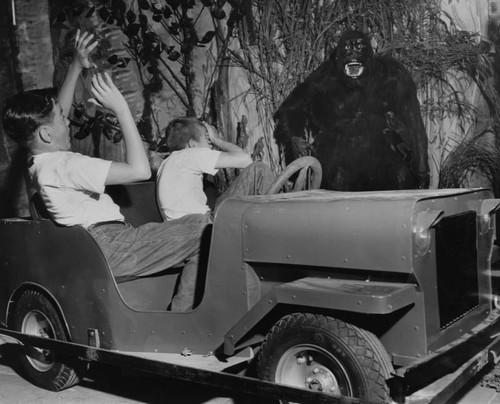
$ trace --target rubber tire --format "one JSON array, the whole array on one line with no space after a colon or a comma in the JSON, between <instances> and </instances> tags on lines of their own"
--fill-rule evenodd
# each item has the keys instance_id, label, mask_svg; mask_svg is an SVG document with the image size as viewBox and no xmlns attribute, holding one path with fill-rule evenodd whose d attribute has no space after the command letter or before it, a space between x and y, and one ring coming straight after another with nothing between
<instances>
[{"instance_id":1,"label":"rubber tire","mask_svg":"<svg viewBox=\"0 0 500 404\"><path fill-rule=\"evenodd\" d=\"M53 352L47 350L43 351L48 359L47 361L35 361L35 356L40 356L40 350L33 347L27 346L16 354L16 369L27 379L34 384L42 388L53 391L60 391L71 387L79 383L87 367L86 363L76 358L55 356ZM56 310L49 300L42 294L36 291L31 290L23 293L17 302L13 314L13 330L40 336L39 333L31 332L24 323L37 316L47 322L47 326L43 328L49 338L64 341L68 341L65 329ZM34 325L32 320L31 325Z\"/></svg>"},{"instance_id":2,"label":"rubber tire","mask_svg":"<svg viewBox=\"0 0 500 404\"><path fill-rule=\"evenodd\" d=\"M306 313L295 313L286 316L276 323L267 335L257 357L257 374L260 379L290 385L301 388L312 388L305 385L307 380L293 381L281 380L277 372L281 360L285 361L294 352L310 347L318 352L320 358L322 353L335 359L329 363L330 367L323 364L321 367L328 368L335 377L337 390L332 395L340 394L344 396L355 397L371 403L385 403L390 402L389 391L386 381L390 376L392 369L389 357L376 336L369 332L347 323L330 317ZM340 363L343 371L333 365L336 359ZM342 385L341 377L345 377L349 384Z\"/></svg>"}]
</instances>

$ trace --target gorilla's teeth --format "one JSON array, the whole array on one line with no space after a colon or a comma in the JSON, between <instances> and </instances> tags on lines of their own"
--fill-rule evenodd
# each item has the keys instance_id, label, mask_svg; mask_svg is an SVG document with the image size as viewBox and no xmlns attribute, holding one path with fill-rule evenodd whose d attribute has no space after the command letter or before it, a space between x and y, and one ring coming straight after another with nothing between
<instances>
[{"instance_id":1,"label":"gorilla's teeth","mask_svg":"<svg viewBox=\"0 0 500 404\"><path fill-rule=\"evenodd\" d=\"M363 65L359 63L350 63L346 64L344 69L346 75L352 78L358 78L363 73L364 69Z\"/></svg>"}]
</instances>

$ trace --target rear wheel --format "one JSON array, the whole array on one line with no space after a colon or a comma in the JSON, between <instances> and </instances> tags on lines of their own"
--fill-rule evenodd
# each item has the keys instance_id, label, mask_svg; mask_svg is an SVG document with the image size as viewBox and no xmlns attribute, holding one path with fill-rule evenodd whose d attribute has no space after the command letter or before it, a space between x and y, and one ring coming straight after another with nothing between
<instances>
[{"instance_id":1,"label":"rear wheel","mask_svg":"<svg viewBox=\"0 0 500 404\"><path fill-rule=\"evenodd\" d=\"M269 332L259 354L257 365L257 371L260 378L278 383L322 392L326 394L354 397L373 403L385 403L389 401L389 390L385 380L389 377L392 367L388 356L383 347L375 336L367 331L331 317L300 313L296 313L283 317Z\"/></svg>"},{"instance_id":2,"label":"rear wheel","mask_svg":"<svg viewBox=\"0 0 500 404\"><path fill-rule=\"evenodd\" d=\"M20 372L35 385L53 391L59 391L70 387L78 383L86 367L84 362L75 358L64 358L49 350L26 345L24 350L17 355L16 361ZM21 295L15 307L13 315L13 328L23 333L63 341L68 341L63 325L57 312L49 300L40 293L35 291L27 291Z\"/></svg>"}]
</instances>

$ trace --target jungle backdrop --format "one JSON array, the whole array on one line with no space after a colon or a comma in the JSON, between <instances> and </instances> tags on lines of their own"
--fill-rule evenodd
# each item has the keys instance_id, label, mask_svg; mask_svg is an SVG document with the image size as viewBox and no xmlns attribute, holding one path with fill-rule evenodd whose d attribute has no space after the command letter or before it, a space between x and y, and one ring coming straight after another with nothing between
<instances>
[{"instance_id":1,"label":"jungle backdrop","mask_svg":"<svg viewBox=\"0 0 500 404\"><path fill-rule=\"evenodd\" d=\"M76 29L91 30L101 42L93 58L98 70L109 71L129 102L154 167L167 153L163 141L164 128L172 118L186 115L202 117L215 125L226 139L237 143L278 172L283 168L282 156L273 139L273 113L290 91L329 55L342 31L348 28L358 28L370 34L376 52L390 54L405 64L410 71L418 88L422 115L428 132L432 187L491 186L498 197L500 188L498 72L500 66L496 50L500 43L497 21L500 16L496 1L489 0L487 9L482 0L416 0L409 2L394 0L128 0L11 0L0 3L0 46L3 57L0 61L0 102L17 91L60 85L70 60ZM121 135L113 116L98 111L87 102L90 71L80 78L71 119L74 151L119 161L124 155ZM25 157L0 130L0 218L26 214L23 183ZM213 180L222 191L236 174L226 169Z\"/></svg>"}]
</instances>

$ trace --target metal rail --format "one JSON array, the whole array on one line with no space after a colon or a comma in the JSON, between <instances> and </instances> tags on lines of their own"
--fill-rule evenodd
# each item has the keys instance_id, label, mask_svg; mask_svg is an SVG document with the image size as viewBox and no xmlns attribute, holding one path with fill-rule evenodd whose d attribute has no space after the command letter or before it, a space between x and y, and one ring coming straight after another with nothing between
<instances>
[{"instance_id":1,"label":"metal rail","mask_svg":"<svg viewBox=\"0 0 500 404\"><path fill-rule=\"evenodd\" d=\"M249 377L220 372L211 371L173 364L155 360L142 358L115 351L111 351L74 343L49 339L13 331L0 326L0 340L2 335L12 338L11 342L51 350L67 356L77 357L83 360L103 363L151 375L178 379L218 388L247 395L307 404L319 404L323 403L338 404L362 404L368 402L355 398L329 395L319 392L282 385Z\"/></svg>"},{"instance_id":2,"label":"metal rail","mask_svg":"<svg viewBox=\"0 0 500 404\"><path fill-rule=\"evenodd\" d=\"M206 370L150 359L143 358L116 351L112 351L74 343L49 339L13 331L0 326L0 342L5 335L9 342L51 350L62 355L77 357L85 361L102 363L127 369L151 376L172 378L218 388L231 392L241 393L245 395L308 404L371 404L367 401L344 396L333 396L319 392L282 385L245 376ZM438 380L429 384L408 396L405 392L409 384L415 383L415 379L428 380L417 367L407 369L407 378L395 376L390 382L393 395L399 390L400 396L395 401L410 404L445 404L471 379L482 369L489 364L497 364L500 360L500 335L490 333L498 330L498 324L488 333L479 333L465 346L470 350L470 343L483 345L480 351L452 372ZM428 371L431 365L436 365L435 360L429 360L422 368ZM460 356L464 351L452 351L450 353Z\"/></svg>"}]
</instances>

